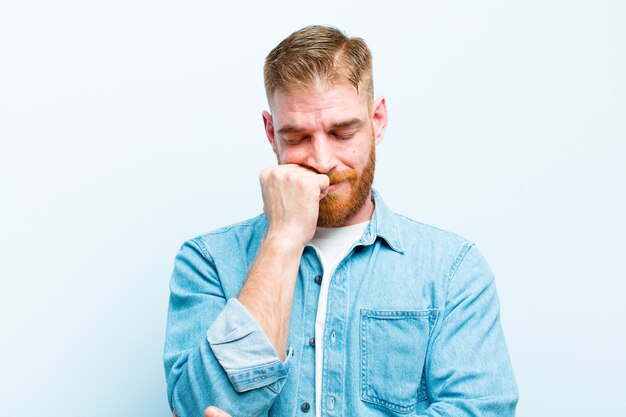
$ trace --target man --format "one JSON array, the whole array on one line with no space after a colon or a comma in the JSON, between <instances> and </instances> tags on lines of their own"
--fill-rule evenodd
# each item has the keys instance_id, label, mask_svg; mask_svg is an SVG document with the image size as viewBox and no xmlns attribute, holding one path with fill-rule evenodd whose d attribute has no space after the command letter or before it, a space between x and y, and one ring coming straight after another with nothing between
<instances>
[{"instance_id":1,"label":"man","mask_svg":"<svg viewBox=\"0 0 626 417\"><path fill-rule=\"evenodd\" d=\"M395 415L446 416L513 416L517 400L517 391L500 324L497 295L492 273L474 245L455 235L392 213L372 187L376 145L382 140L388 122L385 99L373 97L371 53L362 39L347 37L332 27L311 26L297 31L281 42L265 59L264 76L270 112L263 112L265 131L279 164L260 173L265 214L186 241L176 258L172 281L164 359L170 405L179 417L195 416L216 415L239 417L264 415L369 416Z\"/></svg>"}]
</instances>

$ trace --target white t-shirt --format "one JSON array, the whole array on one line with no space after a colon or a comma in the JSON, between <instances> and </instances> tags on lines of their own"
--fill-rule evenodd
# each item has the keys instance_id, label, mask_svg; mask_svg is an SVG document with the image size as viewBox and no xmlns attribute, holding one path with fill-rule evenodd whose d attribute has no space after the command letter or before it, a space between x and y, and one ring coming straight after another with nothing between
<instances>
[{"instance_id":1,"label":"white t-shirt","mask_svg":"<svg viewBox=\"0 0 626 417\"><path fill-rule=\"evenodd\" d=\"M322 372L324 339L323 338L327 307L327 299L330 280L337 266L347 254L352 245L360 239L369 221L350 226L334 228L328 228L318 227L311 242L320 257L323 269L323 276L320 291L315 326L315 409L316 417L320 417L321 413Z\"/></svg>"}]
</instances>

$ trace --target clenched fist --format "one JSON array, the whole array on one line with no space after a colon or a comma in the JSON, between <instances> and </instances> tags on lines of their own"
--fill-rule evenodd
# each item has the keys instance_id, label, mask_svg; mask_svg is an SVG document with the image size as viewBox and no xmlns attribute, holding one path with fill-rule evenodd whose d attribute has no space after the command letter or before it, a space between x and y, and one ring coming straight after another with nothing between
<instances>
[{"instance_id":1,"label":"clenched fist","mask_svg":"<svg viewBox=\"0 0 626 417\"><path fill-rule=\"evenodd\" d=\"M299 165L293 164L285 164L264 169L260 174L260 180L264 205L264 211L269 221L268 235L275 235L299 245L305 245L314 235L317 222L319 207L319 201L326 196L329 185L329 180L328 176L316 173Z\"/></svg>"}]
</instances>

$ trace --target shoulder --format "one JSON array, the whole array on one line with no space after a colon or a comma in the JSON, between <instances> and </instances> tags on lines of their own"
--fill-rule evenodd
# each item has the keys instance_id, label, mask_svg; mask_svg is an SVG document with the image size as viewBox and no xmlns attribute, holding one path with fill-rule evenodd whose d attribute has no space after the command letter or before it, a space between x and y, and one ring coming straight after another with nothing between
<instances>
[{"instance_id":1,"label":"shoulder","mask_svg":"<svg viewBox=\"0 0 626 417\"><path fill-rule=\"evenodd\" d=\"M267 219L263 213L253 218L248 219L207 232L190 239L186 242L198 246L205 256L210 256L209 253L222 252L229 252L255 246L261 241L267 229L268 225Z\"/></svg>"},{"instance_id":2,"label":"shoulder","mask_svg":"<svg viewBox=\"0 0 626 417\"><path fill-rule=\"evenodd\" d=\"M401 214L394 213L394 218L399 233L403 240L408 242L420 243L421 245L428 244L438 247L448 248L452 249L469 245L473 245L474 243L463 237L453 232L431 225L413 219Z\"/></svg>"},{"instance_id":3,"label":"shoulder","mask_svg":"<svg viewBox=\"0 0 626 417\"><path fill-rule=\"evenodd\" d=\"M472 247L473 243L453 232L423 223L407 216L397 213L388 207L377 192L373 189L373 195L377 205L375 213L375 226L378 232L392 247L411 256L415 256L422 260L433 257L445 263L452 256L456 256Z\"/></svg>"},{"instance_id":4,"label":"shoulder","mask_svg":"<svg viewBox=\"0 0 626 417\"><path fill-rule=\"evenodd\" d=\"M401 214L394 213L394 219L403 248L408 255L418 257L422 262L427 261L437 264L446 269L449 274L453 274L468 253L475 245L473 242L453 232L418 221Z\"/></svg>"},{"instance_id":5,"label":"shoulder","mask_svg":"<svg viewBox=\"0 0 626 417\"><path fill-rule=\"evenodd\" d=\"M265 228L267 225L267 221L264 214L257 215L258 216L235 223L230 225L224 226L202 234L195 237L193 240L209 240L215 238L222 238L229 235L238 235L253 232L259 228Z\"/></svg>"}]
</instances>

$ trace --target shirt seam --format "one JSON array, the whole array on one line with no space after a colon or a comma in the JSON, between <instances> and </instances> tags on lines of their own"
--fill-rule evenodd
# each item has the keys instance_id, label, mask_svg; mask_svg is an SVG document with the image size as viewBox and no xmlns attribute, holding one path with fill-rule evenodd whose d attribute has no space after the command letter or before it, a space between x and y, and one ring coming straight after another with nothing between
<instances>
[{"instance_id":1,"label":"shirt seam","mask_svg":"<svg viewBox=\"0 0 626 417\"><path fill-rule=\"evenodd\" d=\"M199 250L201 254L205 259L206 260L212 263L212 265L216 265L213 258L210 254L205 246L200 240L200 238L193 238L189 240L188 239L188 243L194 246L195 246L195 248Z\"/></svg>"},{"instance_id":2,"label":"shirt seam","mask_svg":"<svg viewBox=\"0 0 626 417\"><path fill-rule=\"evenodd\" d=\"M194 240L201 240L205 237L223 234L227 233L233 229L236 229L252 227L256 223L262 220L264 215L263 213L251 218L229 225L218 228L202 234L194 238Z\"/></svg>"},{"instance_id":3,"label":"shirt seam","mask_svg":"<svg viewBox=\"0 0 626 417\"><path fill-rule=\"evenodd\" d=\"M465 242L452 264L448 273L448 281L446 287L444 300L440 310L442 313L437 315L436 320L441 319L439 323L434 325L431 332L430 339L428 343L426 355L425 359L424 372L429 373L429 368L430 359L432 352L432 346L439 335L438 333L441 329L443 325L443 320L445 320L448 305L450 285L458 269L468 252L475 244L471 242ZM425 391L428 397L427 387Z\"/></svg>"},{"instance_id":4,"label":"shirt seam","mask_svg":"<svg viewBox=\"0 0 626 417\"><path fill-rule=\"evenodd\" d=\"M461 250L455 259L451 267L449 272L448 287L446 291L446 298L447 300L448 291L450 283L454 277L460 265L464 260L466 255L469 251L475 244L471 242L466 242Z\"/></svg>"}]
</instances>

